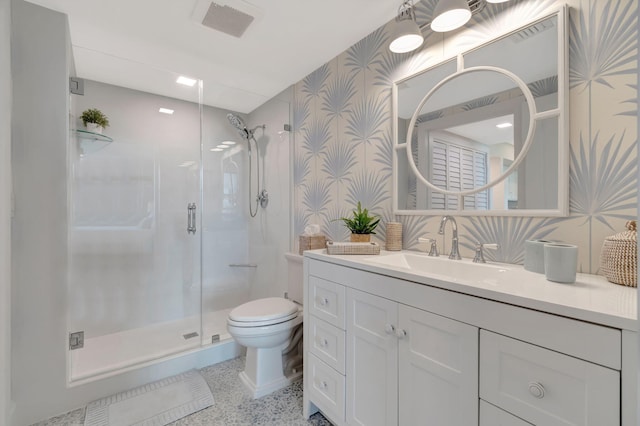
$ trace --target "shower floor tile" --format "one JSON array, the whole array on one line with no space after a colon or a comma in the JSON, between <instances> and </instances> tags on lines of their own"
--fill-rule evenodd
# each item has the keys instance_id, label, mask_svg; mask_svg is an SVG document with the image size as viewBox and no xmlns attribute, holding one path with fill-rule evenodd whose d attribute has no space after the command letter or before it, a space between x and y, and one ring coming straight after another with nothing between
<instances>
[{"instance_id":1,"label":"shower floor tile","mask_svg":"<svg viewBox=\"0 0 640 426\"><path fill-rule=\"evenodd\" d=\"M200 369L201 374L206 380L212 392L215 401L213 406L172 423L176 426L194 426L198 425L217 426L251 426L255 425L272 426L299 426L305 425L328 426L332 425L319 413L314 415L308 421L302 418L302 380L298 381L285 388L259 399L252 400L245 392L238 376L244 365L244 356ZM33 426L82 426L84 422L84 408L34 424Z\"/></svg>"}]
</instances>

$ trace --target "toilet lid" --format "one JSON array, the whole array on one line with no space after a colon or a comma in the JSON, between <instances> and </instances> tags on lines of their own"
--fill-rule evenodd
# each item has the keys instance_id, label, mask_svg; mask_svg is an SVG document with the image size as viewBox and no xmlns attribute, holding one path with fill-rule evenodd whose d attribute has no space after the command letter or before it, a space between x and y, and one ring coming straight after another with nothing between
<instances>
[{"instance_id":1,"label":"toilet lid","mask_svg":"<svg viewBox=\"0 0 640 426\"><path fill-rule=\"evenodd\" d=\"M248 322L252 323L265 321L272 322L280 319L297 315L298 309L297 305L291 301L283 298L275 297L251 301L241 305L232 310L229 315L230 320L238 322Z\"/></svg>"}]
</instances>

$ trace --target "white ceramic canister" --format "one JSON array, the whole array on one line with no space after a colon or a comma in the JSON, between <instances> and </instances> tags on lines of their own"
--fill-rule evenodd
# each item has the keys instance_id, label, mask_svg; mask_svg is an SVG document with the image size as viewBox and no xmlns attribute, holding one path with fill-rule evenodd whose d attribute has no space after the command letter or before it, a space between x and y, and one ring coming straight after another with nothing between
<instances>
[{"instance_id":1,"label":"white ceramic canister","mask_svg":"<svg viewBox=\"0 0 640 426\"><path fill-rule=\"evenodd\" d=\"M544 265L544 245L548 243L554 243L554 241L539 239L533 240L525 240L525 249L524 268L529 271L539 273L545 273Z\"/></svg>"},{"instance_id":2,"label":"white ceramic canister","mask_svg":"<svg viewBox=\"0 0 640 426\"><path fill-rule=\"evenodd\" d=\"M562 283L574 283L576 278L578 251L578 247L574 245L561 243L548 243L544 245L544 255L545 275L547 280Z\"/></svg>"}]
</instances>

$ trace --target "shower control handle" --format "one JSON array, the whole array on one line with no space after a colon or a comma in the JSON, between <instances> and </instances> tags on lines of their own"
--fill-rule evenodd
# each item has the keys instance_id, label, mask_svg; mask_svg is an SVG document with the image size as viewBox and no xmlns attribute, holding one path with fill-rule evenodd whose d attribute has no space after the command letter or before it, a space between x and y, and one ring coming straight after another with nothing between
<instances>
[{"instance_id":1,"label":"shower control handle","mask_svg":"<svg viewBox=\"0 0 640 426\"><path fill-rule=\"evenodd\" d=\"M187 232L190 234L195 234L196 232L196 204L194 203L189 203L187 209Z\"/></svg>"}]
</instances>

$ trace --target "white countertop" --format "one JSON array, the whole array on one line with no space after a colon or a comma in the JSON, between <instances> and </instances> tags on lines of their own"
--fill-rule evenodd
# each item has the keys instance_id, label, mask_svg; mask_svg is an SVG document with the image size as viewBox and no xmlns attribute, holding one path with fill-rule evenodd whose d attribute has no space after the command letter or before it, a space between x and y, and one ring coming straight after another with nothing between
<instances>
[{"instance_id":1,"label":"white countertop","mask_svg":"<svg viewBox=\"0 0 640 426\"><path fill-rule=\"evenodd\" d=\"M385 266L383 256L391 256L404 253L414 256L427 256L426 253L411 251L394 252L382 251L380 256L366 255L328 255L324 249L303 252L306 257L422 284L519 306L612 327L634 331L638 331L637 300L637 289L608 282L603 276L587 274L577 274L576 283L564 284L547 281L544 275L526 271L521 265L490 263L486 265L473 264L470 259L450 260L444 255L438 259L430 258L430 261L450 262L451 267L446 274L414 269L390 264ZM478 274L469 274L469 271L475 271L474 267L478 267Z\"/></svg>"}]
</instances>

